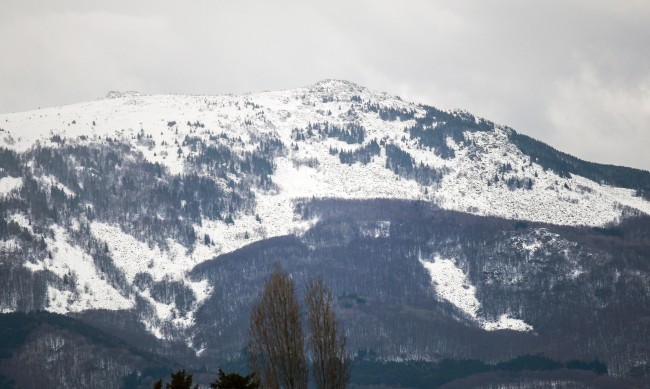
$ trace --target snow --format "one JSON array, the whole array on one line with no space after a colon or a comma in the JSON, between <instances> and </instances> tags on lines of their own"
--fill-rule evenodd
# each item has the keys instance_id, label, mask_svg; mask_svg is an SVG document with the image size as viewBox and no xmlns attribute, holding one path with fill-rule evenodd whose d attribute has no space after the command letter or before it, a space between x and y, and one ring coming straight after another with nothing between
<instances>
[{"instance_id":1,"label":"snow","mask_svg":"<svg viewBox=\"0 0 650 389\"><path fill-rule=\"evenodd\" d=\"M406 136L403 129L413 121L382 121L375 112L363 112L357 109L355 121L364 126L367 132L367 142L373 139L384 139L407 151L417 162L448 171L440 184L425 188L414 181L398 177L384 167L385 157L377 157L368 165L343 165L327 152L330 146L348 150L355 147L333 139L310 139L299 144L300 149L278 159L276 172L273 179L281 189L275 195L282 206L275 206L272 211L290 215L294 200L313 197L426 199L443 208L477 214L558 224L600 226L620 220L626 208L650 214L650 202L634 195L633 190L603 185L575 175L570 179L562 178L530 161L508 139L509 130L498 126L492 132L465 133L466 139L476 145L477 150L458 146L449 138L448 142L456 151L456 158L444 160ZM348 110L354 105L349 99L355 95L382 106L407 109L423 115L421 106L341 80L325 80L310 86L291 90L246 94L238 96L145 95L131 92L112 92L108 98L90 102L17 113L0 115L0 120L13 139L7 146L22 152L36 143L57 147L50 139L54 133L73 140L83 135L93 141L110 136L130 142L151 162L159 162L173 174L182 174L187 167L185 158L190 152L189 147L179 146L187 135L203 137L222 132L244 139L244 149L255 146L248 141L258 133L269 133L279 137L287 145L292 144L291 129L326 121L339 125L349 121ZM511 190L503 182L488 186L487 181L494 177L500 166L509 162L516 170L505 177L532 178L535 182L532 190L520 189ZM293 161L316 157L319 167L294 166ZM240 246L229 237L221 245L226 252ZM185 124L199 120L206 128L193 129ZM276 199L262 200L258 204L258 211L265 204L276 204ZM145 135L143 142L135 140L139 132ZM324 102L323 97L335 97L334 101ZM12 181L11 190L20 185L17 181ZM182 151L181 157L176 153L180 147Z\"/></svg>"},{"instance_id":2,"label":"snow","mask_svg":"<svg viewBox=\"0 0 650 389\"><path fill-rule=\"evenodd\" d=\"M427 261L420 259L420 262L428 272L431 278L431 281L439 298L452 304L486 331L492 331L505 329L525 332L532 331L533 328L522 320L509 317L509 315L505 313L501 315L498 321L489 321L480 317L480 310L481 304L476 296L476 287L470 283L466 275L451 259L446 259L436 256L433 262Z\"/></svg>"},{"instance_id":3,"label":"snow","mask_svg":"<svg viewBox=\"0 0 650 389\"><path fill-rule=\"evenodd\" d=\"M196 264L211 258L215 255L209 250L196 250L190 253L185 247L169 238L167 242L169 249L162 249L157 246L151 247L147 244L122 231L120 227L95 221L91 225L91 231L94 236L107 244L111 257L116 265L123 271L128 281L132 283L137 273L148 273L154 281L178 281L183 283L191 289L195 296L196 300L190 310L183 315L174 304L166 304L155 300L148 289L135 292L148 301L154 309L155 317L151 320L142 320L146 327L153 335L161 339L167 339L162 327L166 321L178 328L185 329L193 325L195 312L213 291L207 280L191 281L186 275Z\"/></svg>"},{"instance_id":4,"label":"snow","mask_svg":"<svg viewBox=\"0 0 650 389\"><path fill-rule=\"evenodd\" d=\"M6 254L14 252L20 249L20 244L18 240L14 238L10 238L12 239L4 240L0 240L0 254Z\"/></svg>"},{"instance_id":5,"label":"snow","mask_svg":"<svg viewBox=\"0 0 650 389\"><path fill-rule=\"evenodd\" d=\"M66 186L59 182L54 176L48 175L43 175L36 178L41 182L42 186L43 185L47 188L55 187L63 191L67 197L74 197L75 193Z\"/></svg>"},{"instance_id":6,"label":"snow","mask_svg":"<svg viewBox=\"0 0 650 389\"><path fill-rule=\"evenodd\" d=\"M120 227L97 221L91 223L92 235L107 243L111 257L130 283L138 273L149 273L155 281L169 280L183 282L192 289L198 301L186 315L176 315L176 307L155 301L146 291L133 291L151 303L156 316L145 324L155 336L165 337L164 325L168 322L181 329L192 325L194 312L212 291L205 281L190 281L186 274L197 264L263 239L289 234L300 235L317 223L317 219L302 220L294 211L297 203L313 198L371 199L382 198L425 200L442 208L475 214L567 225L601 226L619 221L628 212L650 213L650 202L636 196L633 190L604 185L576 175L565 179L533 162L509 141L510 129L498 126L491 132L464 133L469 147L446 140L457 156L448 160L421 146L404 132L404 128L413 124L413 120L383 121L375 112L362 112L357 105L353 119L348 112L355 106L352 95L382 106L411 110L418 118L425 114L421 106L344 81L326 80L310 86L289 90L229 96L145 95L134 92L110 92L106 99L18 113L0 114L5 133L3 146L22 152L37 144L50 147L61 147L52 135L58 134L67 142L103 142L108 136L130 143L147 161L160 163L170 174L182 174L197 167L187 166L186 158L192 151L181 143L187 135L196 136L208 142L211 134L225 133L232 138L241 138L244 144L228 144L236 153L254 149L261 133L279 138L288 150L274 160L276 168L272 177L277 189L267 191L254 188L255 208L253 214L235 214L234 225L206 218L194 226L199 239L191 250L170 239L166 248L151 246L123 232ZM33 271L50 270L61 276L74 271L79 281L74 291L49 288L50 309L59 312L76 311L88 308L128 309L134 302L106 283L96 271L89 255L69 242L65 231L57 226L55 239L46 240L54 255L53 260L36 258L23 266ZM352 121L366 128L366 144L374 139L396 145L411 155L415 161L446 172L439 184L424 186L386 170L386 157L383 152L367 164L341 164L338 155L330 155L329 148L353 150L364 145L350 145L333 138L312 138L298 142L298 150L292 149L292 129L326 121L341 126ZM482 318L476 288L450 258L421 262L429 272L438 295L486 330L511 329L521 331L532 331L528 324L505 313L495 322ZM533 256L543 247L548 237L542 232L513 243ZM362 227L364 236L377 238L389 236L390 224L384 221ZM0 199L22 187L23 178L5 177L0 179ZM508 188L504 181L510 177L533 179L532 190ZM35 176L44 187L56 186L71 197L76 194L52 176ZM497 183L488 185L503 164L510 164L514 170ZM15 213L10 218L31 231L27 216ZM582 271L576 264L569 275L578 278ZM300 163L310 159L318 161L313 168ZM204 129L186 125L197 121L204 123ZM214 244L205 245L202 238L207 234ZM12 243L4 242L1 249L12 250Z\"/></svg>"},{"instance_id":7,"label":"snow","mask_svg":"<svg viewBox=\"0 0 650 389\"><path fill-rule=\"evenodd\" d=\"M533 330L532 326L519 319L515 319L510 317L506 314L501 314L498 321L493 321L489 322L487 321L483 322L484 329L488 331L503 330L513 330L523 332L529 332Z\"/></svg>"},{"instance_id":8,"label":"snow","mask_svg":"<svg viewBox=\"0 0 650 389\"><path fill-rule=\"evenodd\" d=\"M378 238L385 238L390 237L390 221L386 220L381 221L362 223L360 230L361 235L365 237Z\"/></svg>"},{"instance_id":9,"label":"snow","mask_svg":"<svg viewBox=\"0 0 650 389\"><path fill-rule=\"evenodd\" d=\"M133 308L135 304L134 299L125 297L108 283L102 275L98 274L92 258L80 248L71 244L65 231L61 226L52 226L55 235L54 239L46 237L46 243L52 255L51 259L45 258L34 264L25 264L26 267L35 271L46 269L52 272L61 278L75 276L77 281L73 291L67 290L61 290L51 285L48 286L48 305L45 310L57 313L77 312L87 309L97 309L120 310Z\"/></svg>"},{"instance_id":10,"label":"snow","mask_svg":"<svg viewBox=\"0 0 650 389\"><path fill-rule=\"evenodd\" d=\"M20 213L15 213L9 216L9 220L10 220L16 223L21 227L27 229L28 231L32 231L32 227L28 219L24 214Z\"/></svg>"},{"instance_id":11,"label":"snow","mask_svg":"<svg viewBox=\"0 0 650 389\"><path fill-rule=\"evenodd\" d=\"M138 273L150 273L155 282L165 279L174 280L181 280L185 272L191 269L198 261L194 255L188 255L186 249L178 243L170 239L168 241L169 250L164 250L156 246L152 248L146 243L138 240L132 236L123 232L119 226L93 221L91 225L91 231L95 238L108 244L109 252L115 263L124 273L128 281L132 282Z\"/></svg>"},{"instance_id":12,"label":"snow","mask_svg":"<svg viewBox=\"0 0 650 389\"><path fill-rule=\"evenodd\" d=\"M0 178L0 198L8 196L12 192L18 190L23 184L23 179L20 177L13 177L8 176Z\"/></svg>"}]
</instances>

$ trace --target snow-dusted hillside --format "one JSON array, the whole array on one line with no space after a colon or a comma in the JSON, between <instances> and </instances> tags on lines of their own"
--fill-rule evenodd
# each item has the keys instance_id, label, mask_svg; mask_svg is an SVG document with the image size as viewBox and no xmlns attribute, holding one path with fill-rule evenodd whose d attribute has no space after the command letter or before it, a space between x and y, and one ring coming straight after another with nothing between
<instances>
[{"instance_id":1,"label":"snow-dusted hillside","mask_svg":"<svg viewBox=\"0 0 650 389\"><path fill-rule=\"evenodd\" d=\"M445 140L455 152L455 158L443 159L404 132L416 121L407 117L384 121L377 112L362 108L367 103L412 114L416 118L425 116L425 108L382 93L377 93L345 81L327 80L308 87L285 91L229 96L142 95L135 93L110 93L107 98L91 102L18 113L0 115L3 145L22 152L35 144L58 146L52 139L53 134L76 141L82 136L87 143L111 136L132 143L149 161L162 163L172 174L181 174L188 169L186 158L193 154L189 146L181 146L187 135L209 140L210 134L224 134L244 140L239 147L243 150L254 147L250 141L261 134L272 133L288 146L296 144L296 149L276 159L277 169L273 178L279 189L272 196L288 207L287 199L310 197L370 198L385 197L429 200L443 208L478 214L570 225L602 225L619 220L626 209L650 214L650 202L636 196L633 190L614 187L579 177L563 178L534 162L509 141L508 136L511 130L497 125L489 132L464 132L465 141ZM396 145L411 155L417 165L422 163L445 172L441 182L423 186L414 180L401 178L387 169L384 150L368 164L343 164L336 155L329 155L330 147L348 151L358 149L374 139ZM314 137L303 140L292 139L292 130L323 122L343 126L348 123L360 124L365 130L365 140L358 144L350 144L335 138ZM504 176L533 180L532 190L513 190L504 184L487 184L507 163L512 167ZM138 134L144 134L144 140L137 141ZM312 159L316 166L307 166ZM198 122L199 127L187 125Z\"/></svg>"},{"instance_id":2,"label":"snow-dusted hillside","mask_svg":"<svg viewBox=\"0 0 650 389\"><path fill-rule=\"evenodd\" d=\"M172 337L173 329L184 330L193 326L195 313L212 289L203 281L190 280L186 274L199 263L263 239L289 234L300 235L319 220L299 217L295 208L301 200L315 198L371 199L378 198L422 200L446 210L563 225L603 226L634 214L650 214L650 203L632 187L616 187L606 182L590 180L578 172L563 175L525 152L512 140L513 130L458 111L441 111L370 90L345 81L327 80L305 88L231 96L142 95L135 93L110 93L106 98L85 103L0 115L0 146L15 151L26 165L21 174L31 176L44 195L64 199L67 219L39 224L30 210L16 210L9 216L43 243L44 247L22 265L32 272L50 271L52 279L48 281L46 309L57 312L75 312L86 309L135 309L140 303L150 306L140 318L157 337ZM504 316L502 322L489 322L477 317L478 302L471 289L461 290L452 285L439 287L441 296L462 309L485 329L514 328L531 329L526 323ZM205 194L185 193L187 198L176 203L185 213L170 217L173 206L154 208L139 186L144 181L161 190L151 195L175 195L188 186L187 176L207 189ZM20 197L27 180L2 165L0 173L0 198ZM99 182L109 169L115 175L117 188L109 183L98 191L126 197L121 203L100 203L93 200L103 193L90 193L89 183ZM423 263L436 283L441 273L464 282L451 260L443 259ZM164 225L156 230L162 236L148 241L141 226ZM83 165L79 160L93 161L93 154L109 161L100 166ZM224 199L210 215L206 210L217 193ZM145 221L136 218L138 200L149 213ZM63 174L48 171L56 161L61 161ZM4 301L2 311L17 309L17 302ZM120 215L120 204L128 201L133 208ZM5 243L2 250L14 252L21 249ZM120 194L120 188L131 188L133 194ZM72 236L82 236L91 243L81 243Z\"/></svg>"}]
</instances>

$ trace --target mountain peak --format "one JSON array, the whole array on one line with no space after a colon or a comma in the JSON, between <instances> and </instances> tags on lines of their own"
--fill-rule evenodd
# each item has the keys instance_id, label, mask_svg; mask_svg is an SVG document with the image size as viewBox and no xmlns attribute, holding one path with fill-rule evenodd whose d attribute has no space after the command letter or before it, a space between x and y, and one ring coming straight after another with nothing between
<instances>
[{"instance_id":1,"label":"mountain peak","mask_svg":"<svg viewBox=\"0 0 650 389\"><path fill-rule=\"evenodd\" d=\"M342 90L346 90L356 92L360 92L366 89L366 88L355 83L346 80L336 79L326 79L319 81L312 85L312 88L321 88L325 89L338 91Z\"/></svg>"},{"instance_id":2,"label":"mountain peak","mask_svg":"<svg viewBox=\"0 0 650 389\"><path fill-rule=\"evenodd\" d=\"M105 99L114 99L128 97L138 97L143 96L143 93L136 91L110 91L105 95Z\"/></svg>"}]
</instances>

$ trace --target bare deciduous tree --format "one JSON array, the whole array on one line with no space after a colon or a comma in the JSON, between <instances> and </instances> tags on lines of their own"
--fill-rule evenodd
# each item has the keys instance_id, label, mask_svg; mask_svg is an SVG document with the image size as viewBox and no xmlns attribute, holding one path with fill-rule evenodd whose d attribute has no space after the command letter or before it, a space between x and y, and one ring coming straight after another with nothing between
<instances>
[{"instance_id":1,"label":"bare deciduous tree","mask_svg":"<svg viewBox=\"0 0 650 389\"><path fill-rule=\"evenodd\" d=\"M271 275L265 286L259 301L255 304L252 310L249 334L249 351L251 368L259 379L263 388L270 389L307 389L307 368L304 349L304 339L301 327L300 314L300 309L296 295L294 283L285 272L278 268Z\"/></svg>"},{"instance_id":2,"label":"bare deciduous tree","mask_svg":"<svg viewBox=\"0 0 650 389\"><path fill-rule=\"evenodd\" d=\"M305 299L308 312L307 320L310 332L309 343L312 355L313 371L314 380L318 389L342 389L346 387L350 375L349 366L345 351L346 345L346 338L341 331L334 311L332 294L321 279L309 281Z\"/></svg>"}]
</instances>

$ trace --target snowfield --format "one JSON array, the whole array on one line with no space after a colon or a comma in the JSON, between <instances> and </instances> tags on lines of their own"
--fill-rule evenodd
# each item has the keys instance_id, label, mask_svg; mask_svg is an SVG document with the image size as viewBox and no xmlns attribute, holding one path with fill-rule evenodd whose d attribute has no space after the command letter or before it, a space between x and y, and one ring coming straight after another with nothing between
<instances>
[{"instance_id":1,"label":"snowfield","mask_svg":"<svg viewBox=\"0 0 650 389\"><path fill-rule=\"evenodd\" d=\"M440 185L425 186L399 176L385 168L385 155L378 156L368 165L339 163L338 157L327 154L330 146L345 150L360 148L332 138L306 140L299 143L299 150L291 150L288 156L279 158L273 179L280 187L277 199L286 203L286 198L332 197L361 199L382 197L429 200L442 208L478 214L559 224L600 226L621 220L625 208L650 214L650 202L636 196L633 190L608 186L574 175L571 179L562 178L532 162L508 141L508 130L496 125L494 131L465 133L466 140L474 142L480 153L472 152L455 144L451 138L447 141L456 151L456 158L444 160L405 135L404 130L413 120L382 121L376 113L356 110L353 119L367 130L365 144L374 139L393 143L409 153L417 163L423 162L432 167L448 169ZM76 139L82 137L90 142L110 137L132 142L148 161L162 163L171 173L180 174L186 169L186 160L177 154L178 144L189 134L207 139L210 133L223 133L248 141L258 133L276 134L287 146L295 142L290 135L293 128L304 128L310 123L328 122L340 125L350 121L351 97L356 96L381 106L412 110L418 115L423 115L421 106L343 81L327 80L311 86L284 91L255 93L235 96L143 95L136 93L111 93L109 97L95 101L18 113L0 115L5 131L4 146L21 152L36 144L57 146L52 137L56 134L63 138ZM487 185L501 165L510 163L515 169L514 176L534 179L533 190L513 190L504 185ZM6 193L20 186L19 178L0 178L0 193ZM315 158L319 164L315 169L292 163L305 158ZM206 127L194 131L184 123L199 121ZM151 141L135 141L137 134L142 133L150 137ZM181 147L185 156L191 154L189 147Z\"/></svg>"},{"instance_id":2,"label":"snowfield","mask_svg":"<svg viewBox=\"0 0 650 389\"><path fill-rule=\"evenodd\" d=\"M20 177L13 177L8 176L0 178L0 197L5 197L9 195L13 192L19 189L23 184L23 179Z\"/></svg>"}]
</instances>

